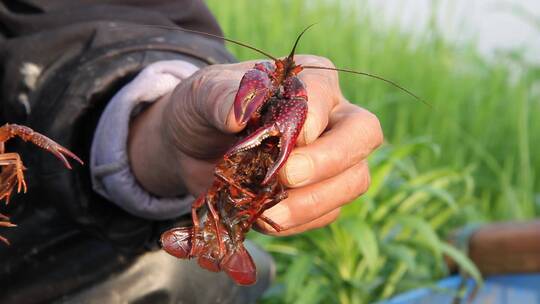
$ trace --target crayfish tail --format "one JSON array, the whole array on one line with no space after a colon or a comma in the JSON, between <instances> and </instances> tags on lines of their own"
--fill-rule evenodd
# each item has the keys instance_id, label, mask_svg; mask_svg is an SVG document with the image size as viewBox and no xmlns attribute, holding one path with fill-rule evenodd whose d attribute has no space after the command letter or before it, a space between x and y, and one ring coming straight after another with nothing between
<instances>
[{"instance_id":1,"label":"crayfish tail","mask_svg":"<svg viewBox=\"0 0 540 304\"><path fill-rule=\"evenodd\" d=\"M179 227L168 230L161 235L160 242L161 245L164 250L171 255L181 259L187 259L191 258L193 231L193 227Z\"/></svg>"},{"instance_id":2,"label":"crayfish tail","mask_svg":"<svg viewBox=\"0 0 540 304\"><path fill-rule=\"evenodd\" d=\"M237 248L230 254L223 259L221 263L221 267L237 284L242 285L253 285L257 280L256 267L252 258L249 253L242 244L239 244Z\"/></svg>"}]
</instances>

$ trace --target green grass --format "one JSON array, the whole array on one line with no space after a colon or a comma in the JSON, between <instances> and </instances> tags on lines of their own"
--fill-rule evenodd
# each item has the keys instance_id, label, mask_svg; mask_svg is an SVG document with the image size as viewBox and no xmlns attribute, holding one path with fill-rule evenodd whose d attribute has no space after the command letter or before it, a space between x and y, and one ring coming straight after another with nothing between
<instances>
[{"instance_id":1,"label":"green grass","mask_svg":"<svg viewBox=\"0 0 540 304\"><path fill-rule=\"evenodd\" d=\"M279 264L278 283L269 295L268 302L352 303L376 300L419 285L428 285L445 273L440 253L450 251L439 240L451 229L465 223L515 219L532 219L540 213L540 182L536 175L540 170L540 131L540 119L535 119L540 111L538 83L540 69L524 62L519 52L501 55L489 63L478 54L473 41L456 46L446 42L434 28L412 35L391 24L380 24L381 17L367 8L362 1L330 1L244 0L226 1L210 0L208 4L222 26L227 37L243 41L278 56L286 55L298 33L307 25L318 22L301 40L298 52L328 57L339 67L374 73L395 81L414 92L433 106L428 107L380 81L353 75L340 74L342 88L348 99L374 112L381 121L388 145L372 157L373 184L369 194L344 209L340 221L327 228L290 238L256 238L276 254ZM231 44L229 49L241 60L261 58L257 53ZM435 149L421 148L418 138Z\"/></svg>"},{"instance_id":2,"label":"green grass","mask_svg":"<svg viewBox=\"0 0 540 304\"><path fill-rule=\"evenodd\" d=\"M362 198L346 207L339 221L326 228L291 237L277 239L271 237L253 236L278 259L278 280L266 297L267 303L366 303L386 298L398 292L421 286L430 286L436 278L448 274L442 255L454 257L465 270L479 280L479 274L473 265L459 252L443 242L439 235L446 231L462 208L470 202L475 187L469 169L459 173L449 168L442 168L423 173L417 171L411 156L420 151L429 148L429 143L417 141L397 147L386 145L370 161L372 168L372 187Z\"/></svg>"}]
</instances>

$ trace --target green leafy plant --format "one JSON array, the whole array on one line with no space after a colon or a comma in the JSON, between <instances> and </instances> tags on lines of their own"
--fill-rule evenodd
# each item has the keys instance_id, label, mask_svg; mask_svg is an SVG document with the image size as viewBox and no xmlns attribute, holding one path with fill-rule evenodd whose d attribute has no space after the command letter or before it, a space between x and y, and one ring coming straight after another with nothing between
<instances>
[{"instance_id":1,"label":"green leafy plant","mask_svg":"<svg viewBox=\"0 0 540 304\"><path fill-rule=\"evenodd\" d=\"M338 221L326 228L288 238L275 238L252 234L257 241L273 253L277 260L278 274L277 282L267 295L265 303L361 303L379 300L409 289L424 286L431 286L446 273L442 256L451 256L472 276L479 277L473 266L462 253L442 241L448 231L467 223L514 219L530 219L540 215L540 131L540 119L535 119L540 112L539 67L525 61L520 52L501 54L490 60L478 55L474 40L466 40L458 45L446 41L437 27L431 26L419 32L404 32L399 23L370 8L366 1L290 0L238 0L232 1L206 0L222 26L226 36L246 42L278 56L287 54L297 34L308 24L319 22L301 40L298 51L328 57L339 67L374 73L395 81L414 92L433 106L427 107L381 82L352 75L340 74L341 86L347 98L378 115L388 144L371 158L372 182L370 192L345 208ZM230 45L231 51L241 60L255 60L259 56L244 48Z\"/></svg>"},{"instance_id":2,"label":"green leafy plant","mask_svg":"<svg viewBox=\"0 0 540 304\"><path fill-rule=\"evenodd\" d=\"M443 255L448 256L455 260L463 270L477 280L481 281L480 275L474 265L458 250L442 241L439 235L444 235L461 213L463 207L471 202L474 186L470 169L460 172L445 168L422 172L417 170L412 157L421 150L432 145L425 141L421 140L405 144L397 147L386 145L370 161L372 172L372 186L366 195L344 208L340 220L326 228L287 238L255 237L259 242L278 259L278 283L265 299L269 303L366 303L390 297L396 293L415 287L430 285L433 281L447 274Z\"/></svg>"},{"instance_id":3,"label":"green leafy plant","mask_svg":"<svg viewBox=\"0 0 540 304\"><path fill-rule=\"evenodd\" d=\"M463 38L464 42L458 45L447 42L435 26L413 33L404 32L398 18L391 20L378 11L371 10L366 1L290 0L240 0L230 1L206 0L223 28L226 36L246 42L278 56L287 54L298 33L308 24L319 22L301 40L298 51L330 58L336 66L374 73L395 81L414 92L433 106L428 107L380 81L354 75L340 74L341 86L347 98L377 114L382 124L386 140L395 145L420 137L427 137L440 146L441 153L437 156L424 150L414 157L419 169L430 170L435 167L450 167L459 171L471 165L477 166L472 176L477 183L474 210L468 209L481 221L516 219L530 219L540 214L540 180L534 172L540 172L540 132L531 132L540 129L540 119L534 119L540 111L539 69L519 57L502 54L493 60L485 59L478 54L474 41ZM253 60L260 56L245 48L230 44L231 51L241 60Z\"/></svg>"}]
</instances>

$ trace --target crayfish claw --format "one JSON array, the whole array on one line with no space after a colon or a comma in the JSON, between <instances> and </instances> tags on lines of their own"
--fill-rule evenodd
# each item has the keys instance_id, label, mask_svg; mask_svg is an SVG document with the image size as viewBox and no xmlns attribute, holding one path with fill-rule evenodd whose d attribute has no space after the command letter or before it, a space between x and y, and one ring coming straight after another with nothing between
<instances>
[{"instance_id":1,"label":"crayfish claw","mask_svg":"<svg viewBox=\"0 0 540 304\"><path fill-rule=\"evenodd\" d=\"M268 74L258 69L250 69L242 78L239 89L235 97L234 104L234 111L236 120L239 124L243 125L251 118L253 113L257 111L266 101L271 93L272 82Z\"/></svg>"},{"instance_id":2,"label":"crayfish claw","mask_svg":"<svg viewBox=\"0 0 540 304\"><path fill-rule=\"evenodd\" d=\"M251 149L260 145L262 141L269 137L274 136L279 136L280 132L278 128L275 124L269 126L265 126L260 128L250 135L238 143L234 146L226 153L225 157L228 157L239 152L245 151Z\"/></svg>"},{"instance_id":3,"label":"crayfish claw","mask_svg":"<svg viewBox=\"0 0 540 304\"><path fill-rule=\"evenodd\" d=\"M40 143L44 142L43 146L37 145L50 152L60 160L64 165L67 169L73 169L66 157L67 156L77 161L82 165L85 163L82 160L69 150L48 138L36 132L42 138L36 139L36 143Z\"/></svg>"},{"instance_id":4,"label":"crayfish claw","mask_svg":"<svg viewBox=\"0 0 540 304\"><path fill-rule=\"evenodd\" d=\"M285 163L295 144L290 136L286 136L285 133L280 139L280 151L277 159L273 165L269 168L263 181L262 180L262 185L265 185L276 175L279 170Z\"/></svg>"}]
</instances>

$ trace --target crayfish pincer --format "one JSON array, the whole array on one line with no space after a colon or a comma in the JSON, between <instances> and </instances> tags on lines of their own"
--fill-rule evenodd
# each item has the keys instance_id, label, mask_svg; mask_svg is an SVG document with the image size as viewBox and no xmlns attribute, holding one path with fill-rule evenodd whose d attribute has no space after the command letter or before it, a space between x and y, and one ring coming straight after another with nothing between
<instances>
[{"instance_id":1,"label":"crayfish pincer","mask_svg":"<svg viewBox=\"0 0 540 304\"><path fill-rule=\"evenodd\" d=\"M0 127L0 165L2 168L0 175L0 200L5 199L7 205L16 184L18 193L22 190L26 193L27 187L23 172L25 168L19 154L17 153L5 153L5 142L14 137L18 137L25 141L29 141L41 148L50 152L63 162L68 169L72 169L66 157L67 156L83 164L82 160L77 157L74 153L45 136L25 126L14 124L6 124ZM14 227L15 225L10 222L8 217L0 213L0 227ZM7 239L0 235L0 241L9 244Z\"/></svg>"},{"instance_id":2,"label":"crayfish pincer","mask_svg":"<svg viewBox=\"0 0 540 304\"><path fill-rule=\"evenodd\" d=\"M277 174L284 165L295 146L308 112L308 97L306 86L298 76L304 69L322 69L348 72L380 78L366 73L320 66L299 65L295 61L295 50L300 39L309 27L298 36L289 55L283 59L279 59L248 45L229 39L205 33L188 30L184 31L220 38L250 48L270 58L274 61L257 63L242 76L233 104L233 109L236 123L246 126L240 134L240 139L218 162L214 171L214 179L209 189L195 200L191 209L193 225L189 227L177 227L164 232L161 237L161 244L164 250L173 256L184 259L196 258L200 266L213 272L224 271L239 285L250 285L256 282L256 268L252 258L244 246L245 235L257 219L267 224L277 231L283 231L282 227L264 215L264 211L274 206L287 197L286 187L279 181ZM393 82L383 80L396 86Z\"/></svg>"}]
</instances>

